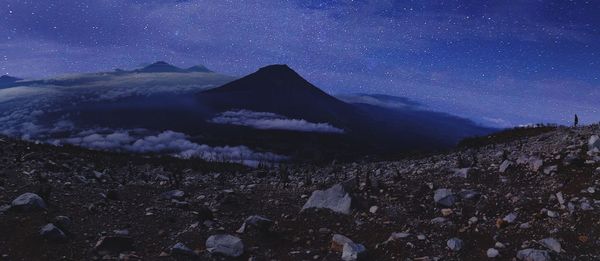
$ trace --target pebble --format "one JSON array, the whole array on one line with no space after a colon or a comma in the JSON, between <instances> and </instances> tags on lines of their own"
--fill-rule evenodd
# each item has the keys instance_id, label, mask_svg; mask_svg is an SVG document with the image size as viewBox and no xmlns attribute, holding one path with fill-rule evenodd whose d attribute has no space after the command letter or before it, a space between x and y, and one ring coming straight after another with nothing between
<instances>
[{"instance_id":1,"label":"pebble","mask_svg":"<svg viewBox=\"0 0 600 261\"><path fill-rule=\"evenodd\" d=\"M486 251L487 257L492 258L498 257L499 255L499 251L497 249L493 248L490 248Z\"/></svg>"},{"instance_id":2,"label":"pebble","mask_svg":"<svg viewBox=\"0 0 600 261\"><path fill-rule=\"evenodd\" d=\"M452 238L447 241L447 245L449 249L456 252L461 250L463 247L463 242L461 239L454 237L456 238Z\"/></svg>"}]
</instances>

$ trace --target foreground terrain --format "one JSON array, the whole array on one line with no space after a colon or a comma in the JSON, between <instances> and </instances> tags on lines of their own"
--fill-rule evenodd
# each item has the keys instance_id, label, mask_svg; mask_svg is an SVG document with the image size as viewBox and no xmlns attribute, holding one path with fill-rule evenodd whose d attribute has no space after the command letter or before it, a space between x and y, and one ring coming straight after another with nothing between
<instances>
[{"instance_id":1,"label":"foreground terrain","mask_svg":"<svg viewBox=\"0 0 600 261\"><path fill-rule=\"evenodd\" d=\"M600 133L599 125L579 128L558 128L492 144L483 142L444 154L392 162L362 162L321 166L289 166L278 169L251 169L235 165L96 152L70 147L62 148L0 138L0 255L6 260L85 260L104 259L141 260L341 260L408 260L484 260L490 258L501 260L598 260L600 256L600 143L594 136Z\"/></svg>"}]
</instances>

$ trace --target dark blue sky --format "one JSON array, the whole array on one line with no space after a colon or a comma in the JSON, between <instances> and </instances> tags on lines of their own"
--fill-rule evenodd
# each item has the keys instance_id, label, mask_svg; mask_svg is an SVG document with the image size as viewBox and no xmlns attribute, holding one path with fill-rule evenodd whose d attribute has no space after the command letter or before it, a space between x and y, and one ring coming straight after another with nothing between
<instances>
[{"instance_id":1,"label":"dark blue sky","mask_svg":"<svg viewBox=\"0 0 600 261\"><path fill-rule=\"evenodd\" d=\"M578 113L583 122L600 122L600 1L548 1L518 0L496 1L475 0L463 1L317 0L263 1L225 0L214 1L194 0L118 0L74 1L3 0L0 4L0 73L29 78L48 77L67 73L100 71L133 67L158 60L164 60L179 66L203 64L214 70L231 75L245 75L267 64L286 63L317 85L331 93L366 92L405 96L427 104L433 109L470 117L482 123L501 126L540 122L569 123L574 113Z\"/></svg>"}]
</instances>

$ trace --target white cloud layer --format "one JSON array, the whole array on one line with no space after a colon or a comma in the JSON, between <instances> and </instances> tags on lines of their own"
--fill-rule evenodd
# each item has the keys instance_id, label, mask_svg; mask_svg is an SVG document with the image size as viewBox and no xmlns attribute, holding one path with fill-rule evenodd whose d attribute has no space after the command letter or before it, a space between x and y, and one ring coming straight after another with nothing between
<instances>
[{"instance_id":1,"label":"white cloud layer","mask_svg":"<svg viewBox=\"0 0 600 261\"><path fill-rule=\"evenodd\" d=\"M274 113L268 112L257 112L246 110L241 110L237 111L227 111L219 114L209 122L220 124L227 124L252 127L252 128L268 130L269 129L285 130L305 132L339 133L343 133L344 129L337 128L328 123L315 123L309 122L303 119L290 119Z\"/></svg>"},{"instance_id":2,"label":"white cloud layer","mask_svg":"<svg viewBox=\"0 0 600 261\"><path fill-rule=\"evenodd\" d=\"M254 166L261 162L273 162L285 160L286 157L272 153L266 152L256 152L245 146L224 146L212 147L207 145L195 143L189 140L185 134L168 130L154 135L140 135L140 130L126 130L104 133L106 130L89 130L91 131L81 132L75 137L53 140L52 143L56 145L68 144L101 150L119 151L141 153L155 153L166 154L186 159L193 158L199 158L210 161L221 161L242 163L246 165Z\"/></svg>"}]
</instances>

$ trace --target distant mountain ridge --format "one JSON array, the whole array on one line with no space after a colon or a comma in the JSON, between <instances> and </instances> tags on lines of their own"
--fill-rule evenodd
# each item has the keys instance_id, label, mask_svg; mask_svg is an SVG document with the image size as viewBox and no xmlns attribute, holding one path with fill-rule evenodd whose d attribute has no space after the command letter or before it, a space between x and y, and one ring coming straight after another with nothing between
<instances>
[{"instance_id":1,"label":"distant mountain ridge","mask_svg":"<svg viewBox=\"0 0 600 261\"><path fill-rule=\"evenodd\" d=\"M179 73L200 72L210 73L214 71L212 71L202 65L198 65L185 69L180 68L163 61L159 61L139 69L133 70L133 72L146 73L159 73L163 72L170 73Z\"/></svg>"},{"instance_id":2,"label":"distant mountain ridge","mask_svg":"<svg viewBox=\"0 0 600 261\"><path fill-rule=\"evenodd\" d=\"M1 76L0 77L0 88L11 86L19 81L24 80L19 78L7 75L3 75Z\"/></svg>"}]
</instances>

